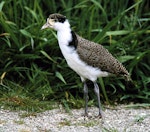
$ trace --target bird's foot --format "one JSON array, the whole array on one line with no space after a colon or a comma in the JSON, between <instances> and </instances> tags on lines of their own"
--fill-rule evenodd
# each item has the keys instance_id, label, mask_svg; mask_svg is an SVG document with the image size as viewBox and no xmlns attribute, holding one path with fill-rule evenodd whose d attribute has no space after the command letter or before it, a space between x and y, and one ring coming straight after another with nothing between
<instances>
[{"instance_id":1,"label":"bird's foot","mask_svg":"<svg viewBox=\"0 0 150 132\"><path fill-rule=\"evenodd\" d=\"M84 118L89 118L89 114L86 112L83 114Z\"/></svg>"},{"instance_id":2,"label":"bird's foot","mask_svg":"<svg viewBox=\"0 0 150 132\"><path fill-rule=\"evenodd\" d=\"M100 113L95 117L101 119L103 118L101 117L103 117L101 113Z\"/></svg>"},{"instance_id":3,"label":"bird's foot","mask_svg":"<svg viewBox=\"0 0 150 132\"><path fill-rule=\"evenodd\" d=\"M83 115L84 117L88 117L88 113L86 111Z\"/></svg>"},{"instance_id":4,"label":"bird's foot","mask_svg":"<svg viewBox=\"0 0 150 132\"><path fill-rule=\"evenodd\" d=\"M102 119L103 117L103 112L100 110L98 114L98 115L95 116L95 118L97 118Z\"/></svg>"},{"instance_id":5,"label":"bird's foot","mask_svg":"<svg viewBox=\"0 0 150 132\"><path fill-rule=\"evenodd\" d=\"M89 116L89 114L87 112L83 114L84 118L84 120L89 119L93 118L91 117L93 116Z\"/></svg>"},{"instance_id":6,"label":"bird's foot","mask_svg":"<svg viewBox=\"0 0 150 132\"><path fill-rule=\"evenodd\" d=\"M95 116L90 115L86 112L82 115L84 116L84 120L86 119L90 119L94 118L92 119L97 118L102 119L103 117L102 112L99 112L99 114Z\"/></svg>"}]
</instances>

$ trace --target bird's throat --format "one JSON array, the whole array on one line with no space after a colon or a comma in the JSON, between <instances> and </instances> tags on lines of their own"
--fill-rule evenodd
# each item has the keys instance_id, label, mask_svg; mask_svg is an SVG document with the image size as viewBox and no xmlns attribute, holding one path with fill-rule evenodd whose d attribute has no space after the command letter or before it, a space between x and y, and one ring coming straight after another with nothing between
<instances>
[{"instance_id":1,"label":"bird's throat","mask_svg":"<svg viewBox=\"0 0 150 132\"><path fill-rule=\"evenodd\" d=\"M72 37L71 30L69 27L68 29L62 30L57 32L58 41L59 45L69 45L69 42L72 41Z\"/></svg>"}]
</instances>

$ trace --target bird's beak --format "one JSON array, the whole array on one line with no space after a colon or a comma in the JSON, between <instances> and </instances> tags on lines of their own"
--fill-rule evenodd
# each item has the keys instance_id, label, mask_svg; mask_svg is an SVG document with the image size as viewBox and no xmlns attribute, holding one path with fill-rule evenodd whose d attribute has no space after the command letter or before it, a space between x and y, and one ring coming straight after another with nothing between
<instances>
[{"instance_id":1,"label":"bird's beak","mask_svg":"<svg viewBox=\"0 0 150 132\"><path fill-rule=\"evenodd\" d=\"M41 31L42 30L49 27L49 25L50 24L46 23L41 27Z\"/></svg>"},{"instance_id":2,"label":"bird's beak","mask_svg":"<svg viewBox=\"0 0 150 132\"><path fill-rule=\"evenodd\" d=\"M54 24L54 21L53 20L48 18L46 23L42 26L41 30L45 29L46 28L53 28Z\"/></svg>"}]
</instances>

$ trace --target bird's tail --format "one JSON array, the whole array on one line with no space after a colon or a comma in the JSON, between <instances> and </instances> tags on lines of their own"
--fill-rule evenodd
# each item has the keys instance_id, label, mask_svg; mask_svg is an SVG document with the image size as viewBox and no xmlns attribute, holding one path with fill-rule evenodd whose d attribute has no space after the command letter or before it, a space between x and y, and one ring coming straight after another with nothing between
<instances>
[{"instance_id":1,"label":"bird's tail","mask_svg":"<svg viewBox=\"0 0 150 132\"><path fill-rule=\"evenodd\" d=\"M132 77L128 74L125 74L124 77L127 82L132 81L134 81L130 78Z\"/></svg>"},{"instance_id":2,"label":"bird's tail","mask_svg":"<svg viewBox=\"0 0 150 132\"><path fill-rule=\"evenodd\" d=\"M127 83L127 86L130 88L132 88L136 86L134 82L129 74L125 75L124 76L124 77Z\"/></svg>"}]
</instances>

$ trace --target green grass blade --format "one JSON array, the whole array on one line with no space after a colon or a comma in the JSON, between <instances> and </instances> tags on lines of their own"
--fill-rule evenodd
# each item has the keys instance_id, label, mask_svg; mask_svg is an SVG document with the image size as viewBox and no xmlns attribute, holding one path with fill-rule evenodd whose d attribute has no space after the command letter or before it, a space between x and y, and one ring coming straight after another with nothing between
<instances>
[{"instance_id":1,"label":"green grass blade","mask_svg":"<svg viewBox=\"0 0 150 132\"><path fill-rule=\"evenodd\" d=\"M105 86L102 78L99 78L99 82L104 96L106 100L107 104L110 104L107 94Z\"/></svg>"}]
</instances>

